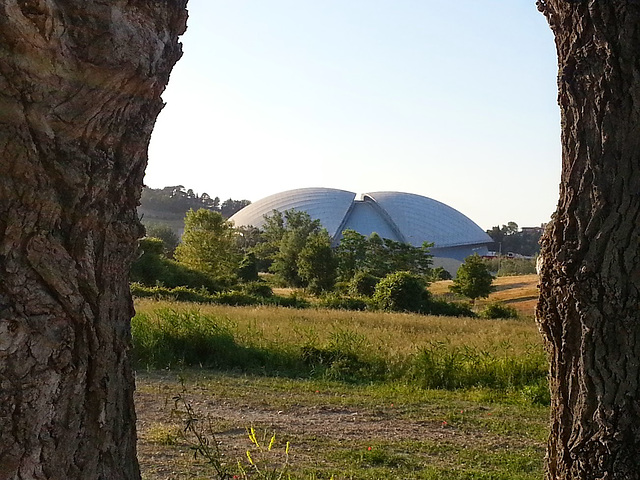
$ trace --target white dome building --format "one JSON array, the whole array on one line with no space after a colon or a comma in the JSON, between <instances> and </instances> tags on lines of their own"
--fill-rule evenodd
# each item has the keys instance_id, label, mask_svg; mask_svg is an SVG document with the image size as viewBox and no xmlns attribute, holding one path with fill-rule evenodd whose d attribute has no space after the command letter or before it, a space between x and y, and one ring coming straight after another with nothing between
<instances>
[{"instance_id":1,"label":"white dome building","mask_svg":"<svg viewBox=\"0 0 640 480\"><path fill-rule=\"evenodd\" d=\"M314 219L318 219L337 244L343 230L352 229L366 236L374 232L384 238L419 246L425 241L435 243L431 250L434 257L434 265L443 266L454 274L457 267L466 257L475 253L482 255L488 253L487 245L493 241L478 225L458 211L438 201L418 195L398 192L376 192L359 195L348 191L325 188L304 188L279 193L262 199L245 207L229 219L237 226L252 226L260 228L264 223L264 217L269 215L275 210L282 212L292 209L306 212Z\"/></svg>"}]
</instances>

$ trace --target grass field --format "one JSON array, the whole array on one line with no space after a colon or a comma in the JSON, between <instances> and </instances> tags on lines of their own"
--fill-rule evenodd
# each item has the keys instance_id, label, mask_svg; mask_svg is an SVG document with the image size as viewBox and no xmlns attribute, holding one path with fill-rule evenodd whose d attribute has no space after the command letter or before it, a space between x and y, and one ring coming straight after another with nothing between
<instances>
[{"instance_id":1,"label":"grass field","mask_svg":"<svg viewBox=\"0 0 640 480\"><path fill-rule=\"evenodd\" d=\"M208 306L141 301L135 305L140 315L133 325L138 359L136 404L138 413L139 455L144 479L223 479L201 453L194 458L195 447L208 440L209 449L219 446L222 464L217 467L244 479L236 464L243 464L249 478L279 478L253 472L245 452L250 449L255 465L281 470L287 442L291 442L288 459L291 479L451 479L456 480L541 479L548 413L544 398L544 356L530 306L523 307L537 293L534 276L499 278L497 296L518 307L523 316L517 320L489 320L333 310ZM217 348L216 358L229 356L213 369L199 367L184 354L183 361L175 361L175 353L197 348L202 348L201 357L206 359L208 350ZM246 429L254 426L260 445L265 446L263 453L249 440ZM446 294L446 281L431 286L435 294ZM178 327L186 323L199 330L194 337ZM273 432L277 436L271 451L265 451ZM171 343L175 351L162 353L160 346ZM208 336L209 341L198 345L199 339Z\"/></svg>"},{"instance_id":2,"label":"grass field","mask_svg":"<svg viewBox=\"0 0 640 480\"><path fill-rule=\"evenodd\" d=\"M502 302L515 308L521 315L526 316L533 317L538 295L538 275L529 275L507 276L497 277L492 284L496 287L496 291L491 294L488 299L478 299L478 305L481 306L487 303L497 301ZM440 281L432 284L430 290L434 295L451 299L457 297L449 292L448 288L454 282L450 281Z\"/></svg>"}]
</instances>

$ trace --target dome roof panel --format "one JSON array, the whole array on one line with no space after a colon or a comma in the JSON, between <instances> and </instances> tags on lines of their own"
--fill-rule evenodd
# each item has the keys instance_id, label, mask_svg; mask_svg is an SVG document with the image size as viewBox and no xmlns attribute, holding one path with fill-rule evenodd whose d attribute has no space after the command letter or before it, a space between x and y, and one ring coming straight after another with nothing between
<instances>
[{"instance_id":1,"label":"dome roof panel","mask_svg":"<svg viewBox=\"0 0 640 480\"><path fill-rule=\"evenodd\" d=\"M319 219L331 236L335 236L355 197L355 193L342 190L325 188L302 188L283 192L266 197L242 209L230 218L236 226L249 225L260 228L265 223L264 216L269 215L275 210L282 212L292 209L299 211L306 211L312 219Z\"/></svg>"},{"instance_id":2,"label":"dome roof panel","mask_svg":"<svg viewBox=\"0 0 640 480\"><path fill-rule=\"evenodd\" d=\"M314 219L318 219L333 238L338 238L344 229L351 228L367 236L374 231L383 237L407 242L419 247L425 241L432 242L440 249L489 244L492 240L478 225L457 210L433 199L418 195L398 192L376 192L364 194L361 200L356 200L356 194L348 191L325 188L305 188L282 192L269 196L249 205L238 212L230 219L236 226L251 225L260 228L264 225L264 216L271 214L274 209L283 212L290 209L305 211Z\"/></svg>"},{"instance_id":3,"label":"dome roof panel","mask_svg":"<svg viewBox=\"0 0 640 480\"><path fill-rule=\"evenodd\" d=\"M462 213L447 205L427 197L408 193L394 192L372 192L365 195L374 200L393 220L408 242L420 246L424 241L433 242L436 247L445 247L459 245L468 245L490 243L491 239L480 227Z\"/></svg>"}]
</instances>

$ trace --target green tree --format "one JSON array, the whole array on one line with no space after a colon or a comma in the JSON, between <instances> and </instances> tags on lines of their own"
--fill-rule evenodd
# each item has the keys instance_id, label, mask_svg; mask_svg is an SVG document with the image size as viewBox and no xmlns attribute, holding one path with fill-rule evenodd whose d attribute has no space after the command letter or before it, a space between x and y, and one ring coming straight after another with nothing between
<instances>
[{"instance_id":1,"label":"green tree","mask_svg":"<svg viewBox=\"0 0 640 480\"><path fill-rule=\"evenodd\" d=\"M378 234L374 232L367 238L366 253L366 271L374 276L382 278L391 272L387 264L387 252L385 248L384 240Z\"/></svg>"},{"instance_id":2,"label":"green tree","mask_svg":"<svg viewBox=\"0 0 640 480\"><path fill-rule=\"evenodd\" d=\"M493 284L493 278L486 264L480 256L475 254L466 258L464 263L459 267L456 277L453 281L453 285L449 287L452 292L463 295L471 299L473 304L477 298L486 298L494 289Z\"/></svg>"},{"instance_id":3,"label":"green tree","mask_svg":"<svg viewBox=\"0 0 640 480\"><path fill-rule=\"evenodd\" d=\"M133 262L130 272L130 280L147 286L161 285L170 288L182 286L193 288L206 288L211 294L221 290L221 285L205 273L197 271L166 257L163 242L159 238L147 237L139 241L137 260Z\"/></svg>"},{"instance_id":4,"label":"green tree","mask_svg":"<svg viewBox=\"0 0 640 480\"><path fill-rule=\"evenodd\" d=\"M259 279L258 263L255 253L250 252L245 254L239 264L238 269L238 276L241 281L246 282L253 282Z\"/></svg>"},{"instance_id":5,"label":"green tree","mask_svg":"<svg viewBox=\"0 0 640 480\"><path fill-rule=\"evenodd\" d=\"M238 250L235 231L231 223L224 219L220 213L204 209L200 209L196 211L190 210L185 217L185 229L182 239L182 243L176 248L175 255L176 260L189 267L207 274L213 277L232 277L236 275L240 260L240 255Z\"/></svg>"},{"instance_id":6,"label":"green tree","mask_svg":"<svg viewBox=\"0 0 640 480\"><path fill-rule=\"evenodd\" d=\"M164 253L169 258L173 258L176 248L180 242L180 237L174 232L172 228L165 224L157 223L151 223L146 225L145 223L146 237L151 238L156 238L162 240Z\"/></svg>"},{"instance_id":7,"label":"green tree","mask_svg":"<svg viewBox=\"0 0 640 480\"><path fill-rule=\"evenodd\" d=\"M313 233L309 236L304 247L300 252L297 263L299 276L306 284L307 289L315 295L333 290L336 281L337 273L337 260L334 251L331 246L331 238L326 230L324 229L319 232Z\"/></svg>"},{"instance_id":8,"label":"green tree","mask_svg":"<svg viewBox=\"0 0 640 480\"><path fill-rule=\"evenodd\" d=\"M388 239L384 239L385 252L387 257L386 264L388 273L399 271L408 271L413 274L427 276L431 275L432 256L429 249L434 245L425 241L420 248L407 243L399 242Z\"/></svg>"},{"instance_id":9,"label":"green tree","mask_svg":"<svg viewBox=\"0 0 640 480\"><path fill-rule=\"evenodd\" d=\"M339 276L343 281L347 281L353 278L358 271L364 271L366 267L367 247L367 238L363 235L351 229L347 229L342 232L342 236L336 249L336 253L338 264L338 270Z\"/></svg>"},{"instance_id":10,"label":"green tree","mask_svg":"<svg viewBox=\"0 0 640 480\"><path fill-rule=\"evenodd\" d=\"M306 282L300 277L298 270L298 258L310 235L319 233L321 229L320 221L311 219L308 213L291 209L281 213L275 211L267 220L264 226L264 233L265 243L260 245L262 254L270 255L272 262L270 269L285 285L296 287L306 286Z\"/></svg>"}]
</instances>

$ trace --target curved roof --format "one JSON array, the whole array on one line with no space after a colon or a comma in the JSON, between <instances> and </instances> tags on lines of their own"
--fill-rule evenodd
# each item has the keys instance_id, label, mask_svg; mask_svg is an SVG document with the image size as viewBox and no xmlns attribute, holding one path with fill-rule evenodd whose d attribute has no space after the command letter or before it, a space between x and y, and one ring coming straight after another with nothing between
<instances>
[{"instance_id":1,"label":"curved roof","mask_svg":"<svg viewBox=\"0 0 640 480\"><path fill-rule=\"evenodd\" d=\"M283 211L293 209L307 212L313 219L319 219L332 237L337 239L345 229L352 228L365 236L375 232L382 237L419 246L425 241L433 242L436 248L486 244L493 240L475 223L457 210L433 199L414 194L398 192L376 192L364 194L358 198L355 193L342 190L323 188L304 188L277 193L246 206L229 219L237 225L261 227L264 223L264 216L269 214L274 210Z\"/></svg>"}]
</instances>

